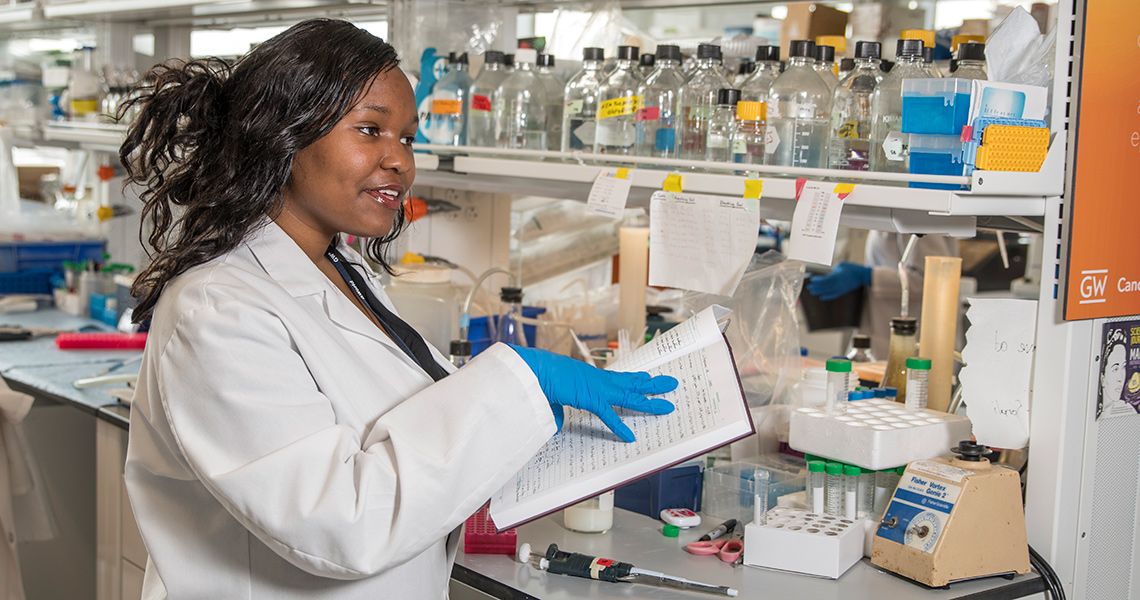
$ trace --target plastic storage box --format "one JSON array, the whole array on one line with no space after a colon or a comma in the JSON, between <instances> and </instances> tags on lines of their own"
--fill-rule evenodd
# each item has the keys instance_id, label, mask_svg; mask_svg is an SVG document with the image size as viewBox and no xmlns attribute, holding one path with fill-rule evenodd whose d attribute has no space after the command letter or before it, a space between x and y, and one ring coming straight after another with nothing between
<instances>
[{"instance_id":1,"label":"plastic storage box","mask_svg":"<svg viewBox=\"0 0 1140 600\"><path fill-rule=\"evenodd\" d=\"M947 175L960 176L964 175L964 145L959 136L955 135L909 135L908 171L913 174ZM956 190L962 187L958 185L911 182L909 186L915 188Z\"/></svg>"},{"instance_id":2,"label":"plastic storage box","mask_svg":"<svg viewBox=\"0 0 1140 600\"><path fill-rule=\"evenodd\" d=\"M700 465L688 464L663 470L616 489L614 503L616 507L639 513L655 519L659 518L661 510L672 508L687 508L697 512L701 511L703 471Z\"/></svg>"},{"instance_id":3,"label":"plastic storage box","mask_svg":"<svg viewBox=\"0 0 1140 600\"><path fill-rule=\"evenodd\" d=\"M804 490L805 478L800 467L801 461L785 460L777 456L765 456L749 462L735 462L706 469L704 477L703 515L725 519L735 518L742 524L753 520L754 489L753 478L756 469L766 469L770 473L768 507L776 507L779 497Z\"/></svg>"},{"instance_id":4,"label":"plastic storage box","mask_svg":"<svg viewBox=\"0 0 1140 600\"><path fill-rule=\"evenodd\" d=\"M901 128L904 134L960 135L964 126L968 124L972 84L971 80L952 78L942 79L909 79L903 81L902 116Z\"/></svg>"},{"instance_id":5,"label":"plastic storage box","mask_svg":"<svg viewBox=\"0 0 1140 600\"><path fill-rule=\"evenodd\" d=\"M50 294L52 289L51 280L56 271L49 269L28 269L14 272L0 272L0 295L9 294Z\"/></svg>"}]
</instances>

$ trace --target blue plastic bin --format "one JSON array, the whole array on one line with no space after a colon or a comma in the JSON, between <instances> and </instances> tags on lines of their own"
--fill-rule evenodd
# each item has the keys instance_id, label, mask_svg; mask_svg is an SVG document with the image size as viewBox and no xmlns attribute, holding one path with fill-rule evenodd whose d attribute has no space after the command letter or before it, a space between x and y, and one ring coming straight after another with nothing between
<instances>
[{"instance_id":1,"label":"blue plastic bin","mask_svg":"<svg viewBox=\"0 0 1140 600\"><path fill-rule=\"evenodd\" d=\"M471 318L468 331L468 339L472 346L472 356L477 355L491 345L491 331L488 325L489 316ZM524 317L533 319L546 312L546 308L540 307L530 307L524 306L522 310ZM535 343L536 329L534 325L524 325L523 332L528 345L533 347ZM493 320L497 325L497 315Z\"/></svg>"},{"instance_id":2,"label":"blue plastic bin","mask_svg":"<svg viewBox=\"0 0 1140 600\"><path fill-rule=\"evenodd\" d=\"M52 269L28 269L15 272L0 272L0 295L11 294L52 294L52 285L51 280L56 271Z\"/></svg>"},{"instance_id":3,"label":"blue plastic bin","mask_svg":"<svg viewBox=\"0 0 1140 600\"><path fill-rule=\"evenodd\" d=\"M85 240L81 241L55 242L0 242L0 273L10 273L40 269L61 270L63 263L68 261L82 263L89 261L102 262L105 249L105 241Z\"/></svg>"},{"instance_id":4,"label":"blue plastic bin","mask_svg":"<svg viewBox=\"0 0 1140 600\"><path fill-rule=\"evenodd\" d=\"M630 483L615 490L615 506L658 519L662 510L670 508L688 508L694 511L700 511L703 485L703 471L699 465L682 465L658 472Z\"/></svg>"},{"instance_id":5,"label":"blue plastic bin","mask_svg":"<svg viewBox=\"0 0 1140 600\"><path fill-rule=\"evenodd\" d=\"M902 98L902 115L901 128L903 133L933 135L959 135L968 121L971 97L972 81L964 79L946 78L944 79L909 79L903 81Z\"/></svg>"}]
</instances>

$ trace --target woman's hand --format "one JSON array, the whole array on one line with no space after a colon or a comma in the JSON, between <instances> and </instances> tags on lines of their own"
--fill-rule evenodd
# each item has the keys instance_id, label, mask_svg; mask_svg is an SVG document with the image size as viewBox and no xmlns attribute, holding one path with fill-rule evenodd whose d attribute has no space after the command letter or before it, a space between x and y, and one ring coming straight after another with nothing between
<instances>
[{"instance_id":1,"label":"woman's hand","mask_svg":"<svg viewBox=\"0 0 1140 600\"><path fill-rule=\"evenodd\" d=\"M652 377L647 372L629 373L605 371L576 360L546 351L512 345L512 347L534 372L552 408L557 426L561 430L565 405L589 411L597 416L624 442L634 442L635 435L622 421L612 407L617 406L649 414L662 415L672 413L675 405L665 400L646 396L671 392L679 385L675 378L665 375Z\"/></svg>"}]
</instances>

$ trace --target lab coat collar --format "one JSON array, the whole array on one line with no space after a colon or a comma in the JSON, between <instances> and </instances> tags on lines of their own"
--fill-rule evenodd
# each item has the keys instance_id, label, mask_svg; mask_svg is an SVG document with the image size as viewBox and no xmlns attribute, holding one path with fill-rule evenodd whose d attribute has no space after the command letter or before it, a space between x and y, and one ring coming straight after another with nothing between
<instances>
[{"instance_id":1,"label":"lab coat collar","mask_svg":"<svg viewBox=\"0 0 1140 600\"><path fill-rule=\"evenodd\" d=\"M407 364L428 377L421 367L401 350L390 337L383 332L337 289L301 249L292 238L273 221L267 219L255 230L246 243L262 267L270 277L284 287L289 294L298 299L319 294L320 298L313 298L331 321L341 328L366 337L384 345ZM374 280L375 274L354 250L338 239L337 248L351 264L361 265L370 278Z\"/></svg>"}]
</instances>

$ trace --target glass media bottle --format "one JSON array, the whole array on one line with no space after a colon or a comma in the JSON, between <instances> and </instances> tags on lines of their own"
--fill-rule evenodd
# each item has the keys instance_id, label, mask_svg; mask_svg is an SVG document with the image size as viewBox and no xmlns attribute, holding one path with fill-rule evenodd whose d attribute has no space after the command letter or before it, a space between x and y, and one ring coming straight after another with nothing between
<instances>
[{"instance_id":1,"label":"glass media bottle","mask_svg":"<svg viewBox=\"0 0 1140 600\"><path fill-rule=\"evenodd\" d=\"M730 162L732 158L732 139L736 130L736 108L740 98L740 91L735 89L720 89L718 93L717 106L709 123L707 139L705 160L716 162Z\"/></svg>"},{"instance_id":2,"label":"glass media bottle","mask_svg":"<svg viewBox=\"0 0 1140 600\"><path fill-rule=\"evenodd\" d=\"M636 140L636 115L642 104L642 98L637 94L641 81L637 69L639 49L633 46L619 46L615 68L600 87L598 96L597 125L594 153L629 155L633 154Z\"/></svg>"},{"instance_id":3,"label":"glass media bottle","mask_svg":"<svg viewBox=\"0 0 1140 600\"><path fill-rule=\"evenodd\" d=\"M736 129L733 136L732 145L732 162L750 164L763 164L764 158L764 142L766 126L766 104L762 102L741 100L737 103L736 118Z\"/></svg>"},{"instance_id":4,"label":"glass media bottle","mask_svg":"<svg viewBox=\"0 0 1140 600\"><path fill-rule=\"evenodd\" d=\"M562 125L563 98L564 88L562 83L555 73L555 56L548 54L538 54L538 67L536 73L539 81L543 87L545 99L547 103L546 108L547 150L560 150Z\"/></svg>"},{"instance_id":5,"label":"glass media bottle","mask_svg":"<svg viewBox=\"0 0 1140 600\"><path fill-rule=\"evenodd\" d=\"M468 145L494 147L495 140L494 120L492 110L492 99L496 90L508 75L504 68L504 54L498 51L487 51L484 57L484 64L478 75L472 82L468 96L468 114L467 129Z\"/></svg>"},{"instance_id":6,"label":"glass media bottle","mask_svg":"<svg viewBox=\"0 0 1140 600\"><path fill-rule=\"evenodd\" d=\"M721 47L713 44L699 44L697 54L698 62L695 70L682 89L680 95L680 104L683 121L679 132L678 141L681 159L704 160L709 122L716 106L718 90L732 88L724 76Z\"/></svg>"},{"instance_id":7,"label":"glass media bottle","mask_svg":"<svg viewBox=\"0 0 1140 600\"><path fill-rule=\"evenodd\" d=\"M821 45L817 45L815 55L816 61L813 66L815 70L829 87L832 92L839 83L837 76L837 67L835 63L835 49L833 46Z\"/></svg>"},{"instance_id":8,"label":"glass media bottle","mask_svg":"<svg viewBox=\"0 0 1140 600\"><path fill-rule=\"evenodd\" d=\"M891 132L901 132L902 90L903 79L922 79L931 78L923 62L922 54L923 44L921 40L907 39L897 41L896 63L879 84L872 97L873 119L871 141L871 171L902 172L908 171L905 160L888 160L883 147L883 143Z\"/></svg>"},{"instance_id":9,"label":"glass media bottle","mask_svg":"<svg viewBox=\"0 0 1140 600\"><path fill-rule=\"evenodd\" d=\"M768 125L766 142L767 164L783 166L823 168L827 165L829 131L831 115L831 95L826 83L813 69L814 42L799 39L791 43L789 60L786 69L772 84L768 104Z\"/></svg>"},{"instance_id":10,"label":"glass media bottle","mask_svg":"<svg viewBox=\"0 0 1140 600\"><path fill-rule=\"evenodd\" d=\"M860 41L855 46L855 67L840 83L834 91L831 127L829 167L835 169L864 171L870 168L870 140L873 121L872 98L883 76L880 66L880 56L881 48L879 43Z\"/></svg>"},{"instance_id":11,"label":"glass media bottle","mask_svg":"<svg viewBox=\"0 0 1140 600\"><path fill-rule=\"evenodd\" d=\"M583 49L583 68L569 80L564 90L564 94L561 150L565 152L570 151L592 151L596 135L596 116L598 105L598 95L603 75L604 51L600 48L587 47Z\"/></svg>"},{"instance_id":12,"label":"glass media bottle","mask_svg":"<svg viewBox=\"0 0 1140 600\"><path fill-rule=\"evenodd\" d=\"M678 123L679 98L681 89L685 83L685 77L680 68L682 55L679 47L674 45L658 45L656 51L656 65L654 70L639 86L637 95L642 98L643 104L636 117L637 147L637 155L664 158L676 158L676 130Z\"/></svg>"},{"instance_id":13,"label":"glass media bottle","mask_svg":"<svg viewBox=\"0 0 1140 600\"><path fill-rule=\"evenodd\" d=\"M546 150L546 110L547 102L543 88L535 71L537 53L534 49L520 48L515 53L515 69L500 85L492 99L494 109L497 146L503 148L537 150Z\"/></svg>"},{"instance_id":14,"label":"glass media bottle","mask_svg":"<svg viewBox=\"0 0 1140 600\"><path fill-rule=\"evenodd\" d=\"M951 76L962 79L983 80L988 80L985 58L985 43L967 42L959 45L957 52L956 68Z\"/></svg>"},{"instance_id":15,"label":"glass media bottle","mask_svg":"<svg viewBox=\"0 0 1140 600\"><path fill-rule=\"evenodd\" d=\"M467 95L472 83L468 70L468 58L466 53L455 56L453 52L449 58L450 68L448 72L433 88L431 107L431 126L427 133L432 143L446 145L466 145L467 141L466 129L467 111Z\"/></svg>"}]
</instances>

